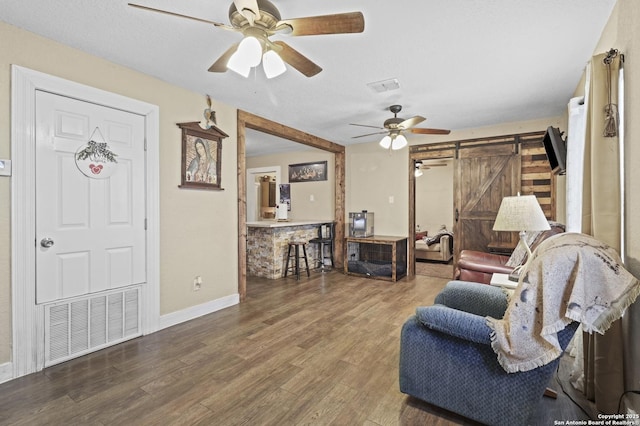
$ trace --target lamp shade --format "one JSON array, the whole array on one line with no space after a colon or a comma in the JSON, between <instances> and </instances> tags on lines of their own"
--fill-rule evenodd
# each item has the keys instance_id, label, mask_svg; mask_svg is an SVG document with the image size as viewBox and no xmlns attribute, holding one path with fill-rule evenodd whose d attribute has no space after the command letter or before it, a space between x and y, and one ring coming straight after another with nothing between
<instances>
[{"instance_id":1,"label":"lamp shade","mask_svg":"<svg viewBox=\"0 0 640 426\"><path fill-rule=\"evenodd\" d=\"M391 147L392 141L391 137L388 135L386 135L380 142L379 144L382 148L387 149L388 149Z\"/></svg>"},{"instance_id":2,"label":"lamp shade","mask_svg":"<svg viewBox=\"0 0 640 426\"><path fill-rule=\"evenodd\" d=\"M493 228L494 231L542 231L550 229L550 225L534 195L526 195L522 196L514 196L504 197L499 208Z\"/></svg>"},{"instance_id":3,"label":"lamp shade","mask_svg":"<svg viewBox=\"0 0 640 426\"><path fill-rule=\"evenodd\" d=\"M229 61L227 65L227 68L246 78L249 76L252 67L246 64L247 63L242 63L240 60L234 61L232 56Z\"/></svg>"},{"instance_id":4,"label":"lamp shade","mask_svg":"<svg viewBox=\"0 0 640 426\"><path fill-rule=\"evenodd\" d=\"M258 40L254 37L248 36L241 41L237 49L229 59L227 64L227 68L232 70L245 77L248 77L251 68L257 66L260 62L262 58L262 46Z\"/></svg>"},{"instance_id":5,"label":"lamp shade","mask_svg":"<svg viewBox=\"0 0 640 426\"><path fill-rule=\"evenodd\" d=\"M266 77L269 79L276 77L280 75L286 71L286 67L283 60L281 58L276 52L272 50L268 50L263 56L262 60L263 62L263 67Z\"/></svg>"},{"instance_id":6,"label":"lamp shade","mask_svg":"<svg viewBox=\"0 0 640 426\"><path fill-rule=\"evenodd\" d=\"M393 139L391 147L394 150L398 150L404 148L408 143L406 139L402 134L399 134L394 138Z\"/></svg>"}]
</instances>

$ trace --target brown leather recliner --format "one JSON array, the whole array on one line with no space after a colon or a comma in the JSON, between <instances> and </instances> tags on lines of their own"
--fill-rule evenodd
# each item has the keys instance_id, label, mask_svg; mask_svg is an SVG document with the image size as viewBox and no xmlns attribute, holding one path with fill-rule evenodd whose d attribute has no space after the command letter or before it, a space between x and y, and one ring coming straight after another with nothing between
<instances>
[{"instance_id":1,"label":"brown leather recliner","mask_svg":"<svg viewBox=\"0 0 640 426\"><path fill-rule=\"evenodd\" d=\"M489 284L491 280L493 273L499 273L508 274L512 272L514 268L506 265L510 257L501 255L471 250L462 250L459 257L454 275L454 280L468 281ZM550 223L552 229L542 232L536 239L531 246L532 251L543 241L553 235L564 232L564 225L556 223Z\"/></svg>"}]
</instances>

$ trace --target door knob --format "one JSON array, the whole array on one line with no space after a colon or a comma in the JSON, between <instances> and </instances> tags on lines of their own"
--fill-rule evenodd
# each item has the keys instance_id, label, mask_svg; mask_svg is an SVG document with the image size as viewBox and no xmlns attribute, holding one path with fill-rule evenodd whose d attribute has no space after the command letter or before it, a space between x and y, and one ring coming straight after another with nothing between
<instances>
[{"instance_id":1,"label":"door knob","mask_svg":"<svg viewBox=\"0 0 640 426\"><path fill-rule=\"evenodd\" d=\"M54 245L54 241L50 238L43 238L40 243L41 246L45 248L49 248L53 246Z\"/></svg>"}]
</instances>

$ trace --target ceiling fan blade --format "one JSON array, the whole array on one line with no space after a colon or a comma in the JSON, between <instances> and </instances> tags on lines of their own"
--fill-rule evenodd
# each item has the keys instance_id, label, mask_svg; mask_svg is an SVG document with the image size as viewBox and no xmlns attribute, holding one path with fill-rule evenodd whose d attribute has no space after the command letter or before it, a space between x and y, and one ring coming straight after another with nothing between
<instances>
[{"instance_id":1,"label":"ceiling fan blade","mask_svg":"<svg viewBox=\"0 0 640 426\"><path fill-rule=\"evenodd\" d=\"M426 169L433 167L444 167L449 166L445 163L424 163L420 166L418 167L423 168L428 168Z\"/></svg>"},{"instance_id":2,"label":"ceiling fan blade","mask_svg":"<svg viewBox=\"0 0 640 426\"><path fill-rule=\"evenodd\" d=\"M308 77L312 77L322 71L323 69L287 44L281 41L276 41L273 43L280 48L277 52L282 59L284 61L303 74Z\"/></svg>"},{"instance_id":3,"label":"ceiling fan blade","mask_svg":"<svg viewBox=\"0 0 640 426\"><path fill-rule=\"evenodd\" d=\"M211 24L217 27L224 28L224 29L236 31L234 28L225 24L201 18L176 13L164 10L153 8L132 3L128 3L129 6L137 8L144 10L162 13L167 15L185 18L205 23Z\"/></svg>"},{"instance_id":4,"label":"ceiling fan blade","mask_svg":"<svg viewBox=\"0 0 640 426\"><path fill-rule=\"evenodd\" d=\"M430 134L445 135L450 134L450 130L441 129L423 128L411 128L413 129L409 129L411 133L418 134Z\"/></svg>"},{"instance_id":5,"label":"ceiling fan blade","mask_svg":"<svg viewBox=\"0 0 640 426\"><path fill-rule=\"evenodd\" d=\"M377 126L367 125L360 124L350 123L350 125L364 127L379 129L384 130L384 127Z\"/></svg>"},{"instance_id":6,"label":"ceiling fan blade","mask_svg":"<svg viewBox=\"0 0 640 426\"><path fill-rule=\"evenodd\" d=\"M348 13L336 14L311 17L296 18L283 20L278 23L278 27L282 24L288 25L293 29L291 35L295 36L318 35L350 33L359 33L364 31L364 18L362 12L352 12Z\"/></svg>"},{"instance_id":7,"label":"ceiling fan blade","mask_svg":"<svg viewBox=\"0 0 640 426\"><path fill-rule=\"evenodd\" d=\"M227 64L230 58L237 49L240 43L236 43L230 47L227 51L220 56L216 61L208 70L210 72L215 72L222 73L227 71Z\"/></svg>"},{"instance_id":8,"label":"ceiling fan blade","mask_svg":"<svg viewBox=\"0 0 640 426\"><path fill-rule=\"evenodd\" d=\"M381 134L384 134L388 132L386 131L381 131L383 132L378 132L366 134L352 137L353 138L359 138L369 136Z\"/></svg>"},{"instance_id":9,"label":"ceiling fan blade","mask_svg":"<svg viewBox=\"0 0 640 426\"><path fill-rule=\"evenodd\" d=\"M244 16L249 22L253 26L254 21L260 19L260 11L258 5L257 0L234 0L234 4L238 12Z\"/></svg>"},{"instance_id":10,"label":"ceiling fan blade","mask_svg":"<svg viewBox=\"0 0 640 426\"><path fill-rule=\"evenodd\" d=\"M396 126L400 129L404 129L405 130L415 126L416 125L426 120L427 119L421 116L414 116L414 117L404 120Z\"/></svg>"}]
</instances>

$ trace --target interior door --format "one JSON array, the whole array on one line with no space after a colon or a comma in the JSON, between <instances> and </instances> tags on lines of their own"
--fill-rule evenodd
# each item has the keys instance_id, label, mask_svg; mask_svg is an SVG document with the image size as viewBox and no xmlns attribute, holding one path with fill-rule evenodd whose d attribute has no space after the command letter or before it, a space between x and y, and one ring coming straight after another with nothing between
<instances>
[{"instance_id":1,"label":"interior door","mask_svg":"<svg viewBox=\"0 0 640 426\"><path fill-rule=\"evenodd\" d=\"M492 229L499 207L503 197L515 195L519 191L521 176L521 158L517 153L515 144L505 143L461 148L458 152L455 168L454 191L454 233L456 237L454 243L454 262L457 262L461 250L466 249L484 251L488 251L487 246L495 233Z\"/></svg>"},{"instance_id":2,"label":"interior door","mask_svg":"<svg viewBox=\"0 0 640 426\"><path fill-rule=\"evenodd\" d=\"M36 181L36 300L39 304L96 293L146 282L145 247L145 187L144 116L45 92L38 91L36 95L36 157L34 162ZM83 168L78 155L90 142L105 143L113 161L88 161L89 172Z\"/></svg>"}]
</instances>

